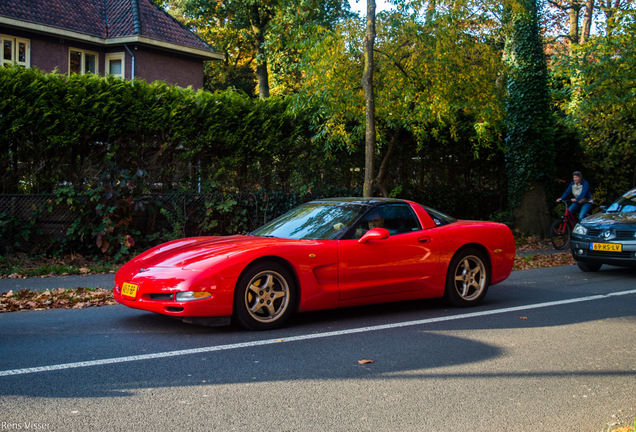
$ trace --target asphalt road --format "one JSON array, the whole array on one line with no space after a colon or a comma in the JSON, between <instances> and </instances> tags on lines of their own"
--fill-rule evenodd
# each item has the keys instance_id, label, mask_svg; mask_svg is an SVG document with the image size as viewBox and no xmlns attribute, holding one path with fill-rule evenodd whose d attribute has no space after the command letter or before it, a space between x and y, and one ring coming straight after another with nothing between
<instances>
[{"instance_id":1,"label":"asphalt road","mask_svg":"<svg viewBox=\"0 0 636 432\"><path fill-rule=\"evenodd\" d=\"M248 332L233 327L209 328L188 325L165 317L116 306L75 310L28 311L0 314L0 430L108 431L457 431L600 431L613 421L633 421L636 416L636 270L609 268L594 274L582 273L574 266L514 272L507 281L491 288L484 304L472 309L451 309L438 300L375 306L298 315L286 328L270 332Z\"/></svg>"}]
</instances>

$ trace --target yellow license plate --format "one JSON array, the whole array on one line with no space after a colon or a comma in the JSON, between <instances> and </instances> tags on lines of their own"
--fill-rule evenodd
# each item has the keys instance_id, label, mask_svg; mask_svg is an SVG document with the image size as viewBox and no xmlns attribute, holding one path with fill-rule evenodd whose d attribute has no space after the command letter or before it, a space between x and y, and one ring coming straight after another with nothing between
<instances>
[{"instance_id":1,"label":"yellow license plate","mask_svg":"<svg viewBox=\"0 0 636 432\"><path fill-rule=\"evenodd\" d=\"M597 251L618 252L622 252L622 244L597 243L592 243L591 246L591 250Z\"/></svg>"},{"instance_id":2,"label":"yellow license plate","mask_svg":"<svg viewBox=\"0 0 636 432\"><path fill-rule=\"evenodd\" d=\"M136 284L125 282L122 287L122 291L121 291L123 296L135 298L137 293L138 287L138 285Z\"/></svg>"}]
</instances>

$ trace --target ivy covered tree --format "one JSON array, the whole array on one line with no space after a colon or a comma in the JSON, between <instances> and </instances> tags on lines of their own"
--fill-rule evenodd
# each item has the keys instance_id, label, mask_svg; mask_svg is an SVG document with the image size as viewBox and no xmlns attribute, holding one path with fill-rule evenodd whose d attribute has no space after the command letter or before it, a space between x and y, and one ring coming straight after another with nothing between
<instances>
[{"instance_id":1,"label":"ivy covered tree","mask_svg":"<svg viewBox=\"0 0 636 432\"><path fill-rule=\"evenodd\" d=\"M508 27L508 36L506 41L505 58L509 69L508 84L508 97L506 107L508 127L506 139L507 151L506 163L509 186L509 204L515 215L517 228L523 233L547 237L550 220L550 212L548 206L548 192L553 176L554 152L553 131L550 110L550 101L547 84L547 68L539 28L540 4L538 0L520 0L507 3L504 20Z\"/></svg>"}]
</instances>

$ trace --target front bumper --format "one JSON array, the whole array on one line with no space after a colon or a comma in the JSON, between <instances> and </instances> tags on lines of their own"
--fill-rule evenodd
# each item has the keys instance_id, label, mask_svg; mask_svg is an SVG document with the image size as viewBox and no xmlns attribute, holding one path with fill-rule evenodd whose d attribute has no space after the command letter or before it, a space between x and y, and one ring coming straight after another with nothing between
<instances>
[{"instance_id":1,"label":"front bumper","mask_svg":"<svg viewBox=\"0 0 636 432\"><path fill-rule=\"evenodd\" d=\"M604 264L628 267L636 267L636 241L608 242L601 242L615 245L620 244L622 249L620 252L600 251L592 250L591 244L600 242L589 239L581 238L575 238L574 235L571 241L571 250L573 258L577 261L592 264Z\"/></svg>"},{"instance_id":2,"label":"front bumper","mask_svg":"<svg viewBox=\"0 0 636 432\"><path fill-rule=\"evenodd\" d=\"M211 317L227 317L232 315L235 279L225 279L215 275L202 277L200 273L181 269L153 267L141 272L122 269L117 273L113 290L114 299L119 303L131 308L149 311L178 318ZM177 298L177 293L190 292L208 292L210 297L185 301ZM133 285L137 288L132 293L124 290L125 285Z\"/></svg>"},{"instance_id":3,"label":"front bumper","mask_svg":"<svg viewBox=\"0 0 636 432\"><path fill-rule=\"evenodd\" d=\"M223 300L214 295L207 299L184 302L172 300L155 299L147 295L140 295L137 299L132 299L124 297L116 286L113 291L114 299L119 303L131 308L143 310L171 316L179 318L196 317L212 317L227 316L231 315L231 301L228 306L227 300Z\"/></svg>"}]
</instances>

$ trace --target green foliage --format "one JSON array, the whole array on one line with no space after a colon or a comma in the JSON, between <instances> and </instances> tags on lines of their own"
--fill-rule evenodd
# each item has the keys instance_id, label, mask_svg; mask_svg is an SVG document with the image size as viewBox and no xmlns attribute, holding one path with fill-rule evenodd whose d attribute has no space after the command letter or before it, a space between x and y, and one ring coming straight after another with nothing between
<instances>
[{"instance_id":1,"label":"green foliage","mask_svg":"<svg viewBox=\"0 0 636 432\"><path fill-rule=\"evenodd\" d=\"M578 47L568 56L563 56L555 67L555 77L564 83L562 105L569 126L579 132L586 157L583 169L586 177L596 188L594 194L595 201L607 204L627 190L636 186L636 12L633 8L617 15L612 33L608 35L601 35Z\"/></svg>"},{"instance_id":2,"label":"green foliage","mask_svg":"<svg viewBox=\"0 0 636 432\"><path fill-rule=\"evenodd\" d=\"M235 88L251 96L268 97L270 88L273 95L285 95L297 91L302 73L299 67L299 60L304 48L303 41L320 28L330 28L343 17L348 15L348 3L338 0L226 0L221 2L212 0L167 0L162 2L175 17L188 25L196 27L200 36L225 55L225 61L212 63L206 70L206 88L212 91L222 89ZM255 87L258 81L258 92Z\"/></svg>"},{"instance_id":3,"label":"green foliage","mask_svg":"<svg viewBox=\"0 0 636 432\"><path fill-rule=\"evenodd\" d=\"M17 215L12 215L6 212L0 213L0 236L3 240L2 243L6 252L19 249L28 244L32 238L38 232L37 223L40 211L33 208L28 217Z\"/></svg>"},{"instance_id":4,"label":"green foliage","mask_svg":"<svg viewBox=\"0 0 636 432\"><path fill-rule=\"evenodd\" d=\"M502 153L503 104L501 84L492 77L504 74L498 44L490 34L492 23L465 4L459 3L452 5L442 2L430 21L421 22L404 9L377 17L377 37L375 47L375 81L376 129L378 148L375 167L385 167L376 180L379 194L385 194L402 184L403 190L430 190L448 177L456 177L454 170L466 170L479 157L494 187L501 175L494 162ZM362 166L361 153L364 144L365 122L365 101L360 81L363 63L362 42L364 27L362 21L350 20L341 24L333 31L322 30L306 42L313 47L303 59L304 79L301 90L294 98L292 109L303 107L313 114L311 128L313 142L354 171ZM472 177L468 182L476 183Z\"/></svg>"},{"instance_id":5,"label":"green foliage","mask_svg":"<svg viewBox=\"0 0 636 432\"><path fill-rule=\"evenodd\" d=\"M63 205L73 213L74 217L67 230L66 235L54 241L54 251L59 253L70 252L78 252L92 255L96 255L100 253L117 261L126 256L135 242L134 237L140 233L131 226L135 211L141 207L141 200L135 192L135 187L131 178L124 173L121 178L110 184L106 183L97 187L79 190L72 186L61 187L56 190L54 204Z\"/></svg>"}]
</instances>

